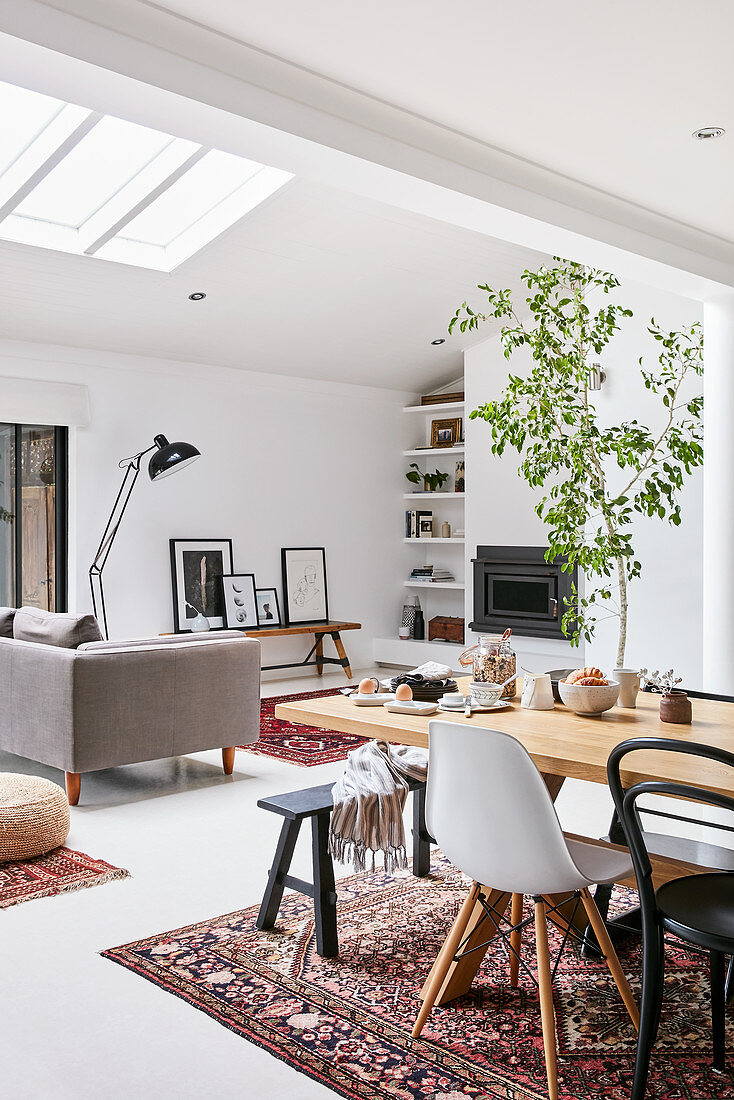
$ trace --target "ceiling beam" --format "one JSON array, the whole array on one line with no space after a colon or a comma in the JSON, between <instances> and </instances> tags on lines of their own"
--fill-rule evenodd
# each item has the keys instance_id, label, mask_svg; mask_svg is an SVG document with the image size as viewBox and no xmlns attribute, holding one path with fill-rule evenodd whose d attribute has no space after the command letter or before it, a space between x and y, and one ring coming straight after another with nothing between
<instances>
[{"instance_id":1,"label":"ceiling beam","mask_svg":"<svg viewBox=\"0 0 734 1100\"><path fill-rule=\"evenodd\" d=\"M0 63L4 77L77 102L82 86L87 101L106 111L297 174L304 177L540 251L561 254L676 293L704 300L734 284L734 243L552 171L365 94L151 4L131 6L118 0L28 0L0 9Z\"/></svg>"}]
</instances>

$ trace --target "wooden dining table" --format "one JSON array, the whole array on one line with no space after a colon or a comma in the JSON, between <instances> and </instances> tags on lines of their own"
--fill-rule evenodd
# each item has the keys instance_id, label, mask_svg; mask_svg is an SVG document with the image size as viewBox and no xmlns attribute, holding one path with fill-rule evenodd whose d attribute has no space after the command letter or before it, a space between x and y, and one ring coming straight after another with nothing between
<instances>
[{"instance_id":1,"label":"wooden dining table","mask_svg":"<svg viewBox=\"0 0 734 1100\"><path fill-rule=\"evenodd\" d=\"M692 725L672 725L659 721L660 695L640 692L635 709L614 708L600 716L579 716L560 704L545 712L520 708L521 681L516 698L506 709L475 713L468 719L463 713L438 711L430 716L389 713L384 706L358 706L343 694L278 704L274 713L279 719L384 741L428 748L428 723L435 717L459 725L466 722L512 734L525 747L543 776L552 799L556 799L566 778L607 785L606 763L611 750L623 740L638 737L664 737L716 746L734 754L734 703L694 698ZM734 798L734 770L710 760L682 754L638 751L626 757L622 777L625 788L648 779L689 784ZM492 932L487 930L483 907L478 901L467 931L462 957L452 965L436 1003L445 1003L467 992L489 945L479 946ZM671 855L668 851L652 857L655 885L674 877L722 867L711 846L691 844ZM485 884L486 898L495 909L504 911L511 897ZM459 690L468 693L469 678L457 679ZM634 878L621 882L634 887ZM563 923L563 907L557 917ZM595 838L577 837L595 843Z\"/></svg>"}]
</instances>

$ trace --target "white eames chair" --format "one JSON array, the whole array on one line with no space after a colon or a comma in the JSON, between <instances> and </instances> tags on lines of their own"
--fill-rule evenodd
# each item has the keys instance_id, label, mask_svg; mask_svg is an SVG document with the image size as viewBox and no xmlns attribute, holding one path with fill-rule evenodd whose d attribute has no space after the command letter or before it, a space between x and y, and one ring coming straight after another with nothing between
<instances>
[{"instance_id":1,"label":"white eames chair","mask_svg":"<svg viewBox=\"0 0 734 1100\"><path fill-rule=\"evenodd\" d=\"M424 989L424 1001L412 1033L418 1038L453 962L461 953L462 943L474 906L493 889L512 896L509 942L511 985L517 986L520 955L523 894L534 898L538 980L549 1096L558 1100L556 1034L546 911L554 906L549 895L570 894L582 903L615 982L636 1028L639 1024L639 1012L604 923L589 890L591 884L613 882L634 874L629 856L610 847L565 838L544 781L523 745L507 734L473 725L433 720L429 724L429 762L426 809L427 828L451 862L475 881L448 935ZM488 910L490 920L498 932L497 915Z\"/></svg>"}]
</instances>

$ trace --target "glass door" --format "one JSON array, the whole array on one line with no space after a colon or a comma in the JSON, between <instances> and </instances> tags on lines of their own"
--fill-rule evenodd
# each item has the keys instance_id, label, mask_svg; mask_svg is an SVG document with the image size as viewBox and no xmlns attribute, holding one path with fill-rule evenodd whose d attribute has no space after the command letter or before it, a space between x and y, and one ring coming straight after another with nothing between
<instances>
[{"instance_id":1,"label":"glass door","mask_svg":"<svg viewBox=\"0 0 734 1100\"><path fill-rule=\"evenodd\" d=\"M55 427L0 424L0 603L6 606L31 606L51 611L64 610L66 605L66 540L67 430Z\"/></svg>"}]
</instances>

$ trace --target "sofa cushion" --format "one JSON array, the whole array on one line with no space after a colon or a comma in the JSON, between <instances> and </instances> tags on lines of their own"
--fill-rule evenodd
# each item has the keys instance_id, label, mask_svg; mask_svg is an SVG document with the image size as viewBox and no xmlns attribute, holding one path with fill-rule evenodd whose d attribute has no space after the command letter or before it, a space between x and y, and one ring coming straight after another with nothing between
<instances>
[{"instance_id":1,"label":"sofa cushion","mask_svg":"<svg viewBox=\"0 0 734 1100\"><path fill-rule=\"evenodd\" d=\"M0 607L0 637L13 638L13 622L16 612L15 608Z\"/></svg>"},{"instance_id":2,"label":"sofa cushion","mask_svg":"<svg viewBox=\"0 0 734 1100\"><path fill-rule=\"evenodd\" d=\"M82 643L101 640L102 636L99 625L95 617L90 614L52 613L41 609L30 607L22 607L16 611L13 621L13 637L17 640L40 643L64 648L75 649Z\"/></svg>"}]
</instances>

